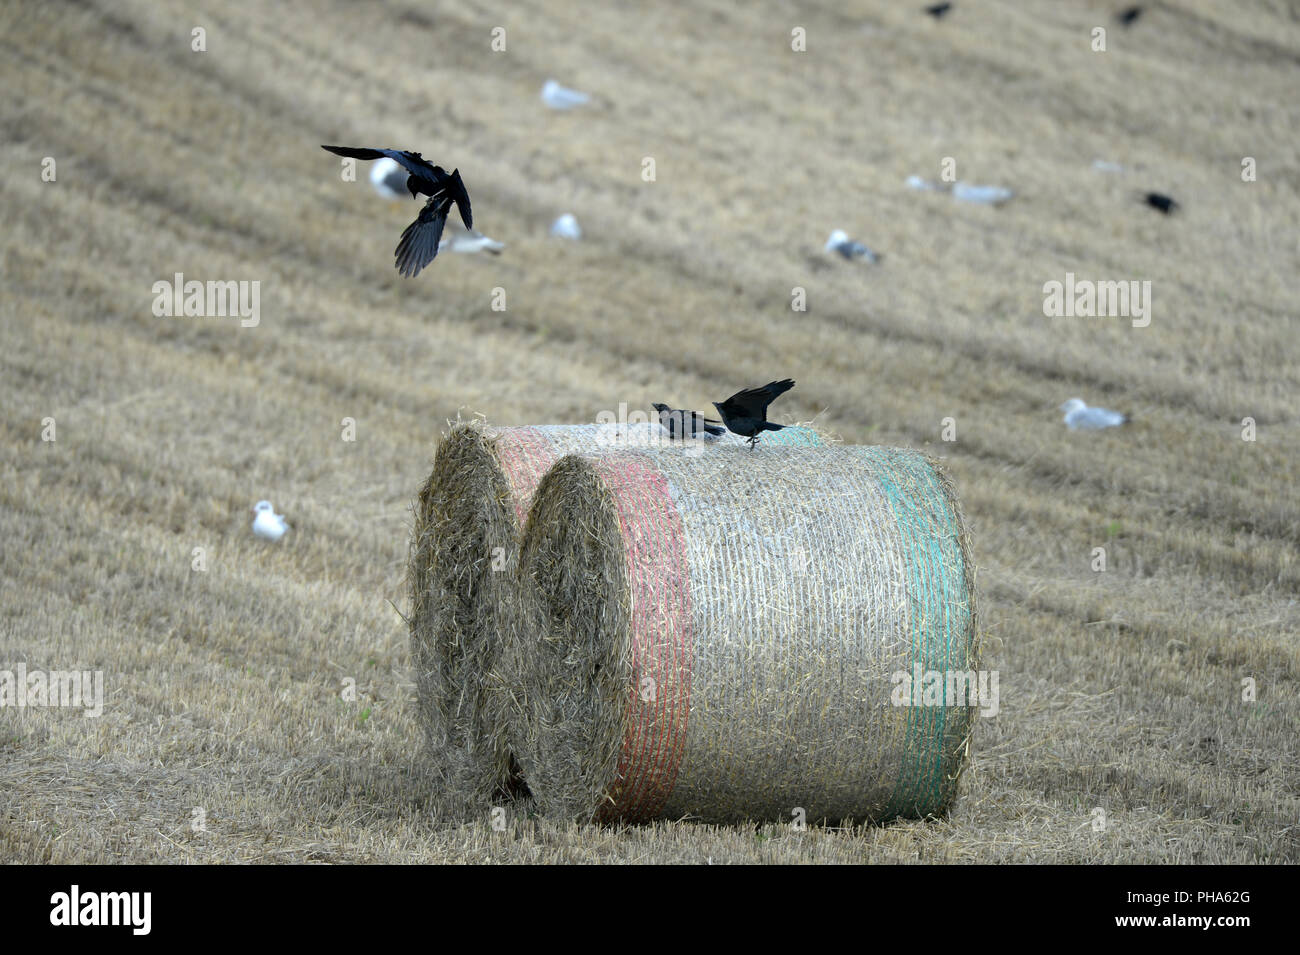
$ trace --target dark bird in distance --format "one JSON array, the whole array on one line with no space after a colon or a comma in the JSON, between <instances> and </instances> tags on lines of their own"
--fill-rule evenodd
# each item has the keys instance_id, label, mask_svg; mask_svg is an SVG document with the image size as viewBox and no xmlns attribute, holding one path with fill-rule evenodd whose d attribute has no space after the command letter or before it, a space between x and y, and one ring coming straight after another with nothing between
<instances>
[{"instance_id":1,"label":"dark bird in distance","mask_svg":"<svg viewBox=\"0 0 1300 955\"><path fill-rule=\"evenodd\" d=\"M667 430L672 438L687 437L696 437L704 435L721 436L727 431L720 422L693 411L674 409L663 403L653 403L652 407L658 412L660 424Z\"/></svg>"},{"instance_id":2,"label":"dark bird in distance","mask_svg":"<svg viewBox=\"0 0 1300 955\"><path fill-rule=\"evenodd\" d=\"M403 276L414 277L437 256L440 240L451 205L455 203L461 219L467 229L472 229L472 214L469 197L457 168L450 173L423 159L420 153L389 149L321 145L323 149L340 156L362 160L373 160L385 157L393 159L408 171L406 187L414 199L423 194L430 197L417 217L403 233L395 250L396 266Z\"/></svg>"},{"instance_id":3,"label":"dark bird in distance","mask_svg":"<svg viewBox=\"0 0 1300 955\"><path fill-rule=\"evenodd\" d=\"M952 9L953 5L951 2L944 2L925 7L923 11L936 19L940 19L944 16Z\"/></svg>"},{"instance_id":4,"label":"dark bird in distance","mask_svg":"<svg viewBox=\"0 0 1300 955\"><path fill-rule=\"evenodd\" d=\"M1179 208L1179 204L1170 197L1159 193L1151 192L1147 192L1144 197L1145 203L1167 215Z\"/></svg>"},{"instance_id":5,"label":"dark bird in distance","mask_svg":"<svg viewBox=\"0 0 1300 955\"><path fill-rule=\"evenodd\" d=\"M1120 11L1116 14L1116 18L1123 26L1128 27L1138 20L1143 12L1143 7L1134 5Z\"/></svg>"},{"instance_id":6,"label":"dark bird in distance","mask_svg":"<svg viewBox=\"0 0 1300 955\"><path fill-rule=\"evenodd\" d=\"M759 388L744 390L735 394L721 403L714 404L727 428L734 433L748 438L751 449L756 445L761 432L781 430L784 426L766 421L767 409L771 402L794 386L794 379L785 380L773 382Z\"/></svg>"}]
</instances>

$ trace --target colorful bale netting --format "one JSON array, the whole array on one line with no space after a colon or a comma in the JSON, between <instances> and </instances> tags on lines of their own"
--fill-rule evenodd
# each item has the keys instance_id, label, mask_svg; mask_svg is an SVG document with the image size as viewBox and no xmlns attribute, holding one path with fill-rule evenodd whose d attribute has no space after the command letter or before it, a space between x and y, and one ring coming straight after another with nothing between
<instances>
[{"instance_id":1,"label":"colorful bale netting","mask_svg":"<svg viewBox=\"0 0 1300 955\"><path fill-rule=\"evenodd\" d=\"M551 465L565 454L662 447L663 453L701 458L744 443L731 433L718 440L670 441L662 428L657 424L542 426L491 429L475 424L456 425L439 446L431 473L417 498L408 572L411 603L410 626L421 722L445 790L473 803L522 790L505 733L513 678L504 674L502 648L513 625L519 540L534 491ZM765 434L755 454L763 456L766 446L806 446L824 443L814 430L792 427Z\"/></svg>"},{"instance_id":2,"label":"colorful bale netting","mask_svg":"<svg viewBox=\"0 0 1300 955\"><path fill-rule=\"evenodd\" d=\"M727 447L697 458L633 451L563 458L538 488L521 551L522 611L532 617L521 630L516 753L537 804L548 816L605 822L687 817L722 823L751 819L789 820L801 808L807 821L869 820L940 813L952 801L976 711L967 705L895 706L898 673L968 674L978 667L973 563L953 487L934 460L913 450L845 446L758 453Z\"/></svg>"}]
</instances>

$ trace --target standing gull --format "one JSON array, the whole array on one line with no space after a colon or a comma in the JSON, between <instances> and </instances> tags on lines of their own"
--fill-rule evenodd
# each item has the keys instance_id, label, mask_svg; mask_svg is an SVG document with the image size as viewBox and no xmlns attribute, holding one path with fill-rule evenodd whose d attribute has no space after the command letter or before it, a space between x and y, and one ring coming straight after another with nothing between
<instances>
[{"instance_id":1,"label":"standing gull","mask_svg":"<svg viewBox=\"0 0 1300 955\"><path fill-rule=\"evenodd\" d=\"M283 516L275 513L271 502L262 499L252 509L255 515L252 525L252 530L256 536L273 541L279 540L289 528Z\"/></svg>"}]
</instances>

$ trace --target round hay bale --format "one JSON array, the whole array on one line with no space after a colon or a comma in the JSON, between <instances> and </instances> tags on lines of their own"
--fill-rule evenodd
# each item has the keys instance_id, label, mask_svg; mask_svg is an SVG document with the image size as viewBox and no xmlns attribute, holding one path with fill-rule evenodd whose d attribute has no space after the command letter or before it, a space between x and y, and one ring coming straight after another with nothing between
<instances>
[{"instance_id":1,"label":"round hay bale","mask_svg":"<svg viewBox=\"0 0 1300 955\"><path fill-rule=\"evenodd\" d=\"M502 795L515 796L525 791L506 736L515 676L503 653L516 619L516 571L522 529L535 490L549 467L566 453L660 447L666 455L704 456L745 441L732 433L715 440L672 441L658 423L490 428L474 423L456 425L438 447L432 471L417 497L408 569L411 610L409 619L420 719L435 765L449 794L476 803ZM820 434L808 428L792 427L763 435L763 444L792 446L822 444Z\"/></svg>"},{"instance_id":2,"label":"round hay bale","mask_svg":"<svg viewBox=\"0 0 1300 955\"><path fill-rule=\"evenodd\" d=\"M951 800L965 760L975 711L967 706L895 706L896 674L970 672L978 667L973 562L952 485L934 460L916 451L866 447L789 449L767 454L725 447L696 459L639 451L566 457L553 467L538 488L521 551L522 610L532 616L522 635L516 753L540 810L551 816L601 822L691 817L711 822L791 818L801 808L807 821L874 820L941 813Z\"/></svg>"}]
</instances>

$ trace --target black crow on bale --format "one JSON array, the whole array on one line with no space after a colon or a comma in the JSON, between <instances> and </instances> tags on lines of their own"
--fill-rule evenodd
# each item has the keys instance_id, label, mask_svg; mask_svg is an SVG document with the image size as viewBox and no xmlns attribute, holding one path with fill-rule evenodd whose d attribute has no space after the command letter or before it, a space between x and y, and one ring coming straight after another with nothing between
<instances>
[{"instance_id":1,"label":"black crow on bale","mask_svg":"<svg viewBox=\"0 0 1300 955\"><path fill-rule=\"evenodd\" d=\"M794 379L784 379L758 388L741 391L722 402L714 404L727 428L734 433L748 438L751 449L755 446L762 431L782 430L784 426L766 421L767 409L771 402L794 386Z\"/></svg>"},{"instance_id":2,"label":"black crow on bale","mask_svg":"<svg viewBox=\"0 0 1300 955\"><path fill-rule=\"evenodd\" d=\"M720 436L726 432L725 428L720 426L720 422L693 411L674 409L663 403L653 403L652 407L658 412L660 424L667 430L672 438L710 436Z\"/></svg>"}]
</instances>

